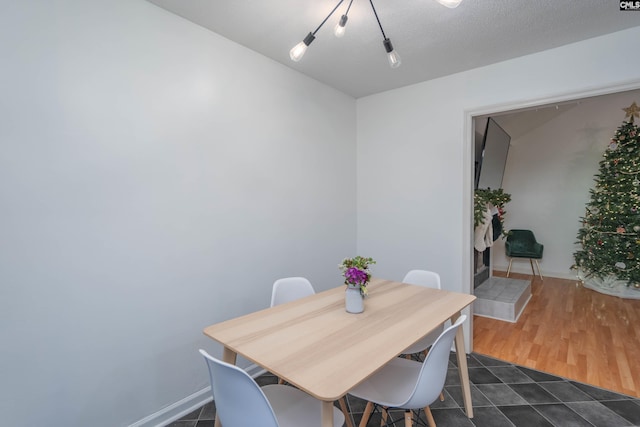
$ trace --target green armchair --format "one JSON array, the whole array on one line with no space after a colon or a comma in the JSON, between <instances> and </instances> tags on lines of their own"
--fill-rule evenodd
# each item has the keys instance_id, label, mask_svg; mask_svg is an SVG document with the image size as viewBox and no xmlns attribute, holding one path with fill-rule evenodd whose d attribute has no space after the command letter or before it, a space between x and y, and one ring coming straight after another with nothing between
<instances>
[{"instance_id":1,"label":"green armchair","mask_svg":"<svg viewBox=\"0 0 640 427\"><path fill-rule=\"evenodd\" d=\"M530 262L533 275L535 278L535 273L533 265L533 260L535 260L539 275L542 281L543 279L538 261L543 255L544 245L536 241L534 234L531 230L513 229L509 231L505 244L506 255L510 258L507 274L507 278L509 276L512 264L513 258L528 258Z\"/></svg>"}]
</instances>

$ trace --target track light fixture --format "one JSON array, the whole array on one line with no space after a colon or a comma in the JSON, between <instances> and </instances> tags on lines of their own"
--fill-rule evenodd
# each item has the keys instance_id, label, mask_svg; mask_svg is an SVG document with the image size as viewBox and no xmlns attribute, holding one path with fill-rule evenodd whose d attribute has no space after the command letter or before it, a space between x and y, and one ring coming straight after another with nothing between
<instances>
[{"instance_id":1,"label":"track light fixture","mask_svg":"<svg viewBox=\"0 0 640 427\"><path fill-rule=\"evenodd\" d=\"M340 0L327 16L313 32L308 33L304 39L290 50L290 58L296 62L300 61L304 55L308 47L315 39L315 35L345 0ZM390 39L385 34L372 0L368 0L371 6L383 37L383 45L387 54L388 60L391 67L395 68L399 67L401 63L401 59L398 53L394 49ZM347 8L344 14L340 18L334 29L334 35L339 38L344 36L348 19L348 13L354 0L350 0ZM454 8L458 6L462 0L435 0L439 3L450 8Z\"/></svg>"}]
</instances>

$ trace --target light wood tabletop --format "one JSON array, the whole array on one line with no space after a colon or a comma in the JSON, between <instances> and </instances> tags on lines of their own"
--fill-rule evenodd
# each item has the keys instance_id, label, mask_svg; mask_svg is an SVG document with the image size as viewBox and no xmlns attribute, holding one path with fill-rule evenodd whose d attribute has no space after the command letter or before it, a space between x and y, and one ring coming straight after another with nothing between
<instances>
[{"instance_id":1,"label":"light wood tabletop","mask_svg":"<svg viewBox=\"0 0 640 427\"><path fill-rule=\"evenodd\" d=\"M332 426L332 403L343 397L355 386L371 375L404 350L448 319L455 321L463 309L476 300L473 295L434 289L376 278L371 279L363 313L355 314L347 313L344 306L344 285L311 296L205 327L204 334L224 345L223 360L235 364L239 354L313 396L323 401L323 427ZM458 328L455 343L466 411L469 418L473 416L462 328Z\"/></svg>"}]
</instances>

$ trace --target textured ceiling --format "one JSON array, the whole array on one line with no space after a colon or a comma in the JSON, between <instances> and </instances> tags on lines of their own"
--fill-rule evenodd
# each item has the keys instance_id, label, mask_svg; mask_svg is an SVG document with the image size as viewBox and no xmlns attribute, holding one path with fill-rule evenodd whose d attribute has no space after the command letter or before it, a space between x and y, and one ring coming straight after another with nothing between
<instances>
[{"instance_id":1,"label":"textured ceiling","mask_svg":"<svg viewBox=\"0 0 640 427\"><path fill-rule=\"evenodd\" d=\"M353 0L345 36L339 39L333 35L333 28L348 4L347 0L317 33L316 38L300 62L294 63L289 58L289 50L317 27L336 4L336 0L147 0L159 6L356 98L533 53L640 25L640 12L620 11L618 1L610 0L465 0L456 9L449 9L432 0L375 0L374 4L385 32L402 58L402 66L393 70L388 65L380 31L368 0Z\"/></svg>"},{"instance_id":2,"label":"textured ceiling","mask_svg":"<svg viewBox=\"0 0 640 427\"><path fill-rule=\"evenodd\" d=\"M595 96L557 103L526 108L505 112L479 116L475 116L475 125L476 133L482 136L484 133L487 118L492 117L499 125L503 129L511 136L512 140L517 139L581 104L601 105L605 103L609 104L613 101L625 100L619 104L620 119L622 120L625 115L623 108L628 107L623 103L631 97L640 100L640 90L630 90L623 93L615 93Z\"/></svg>"}]
</instances>

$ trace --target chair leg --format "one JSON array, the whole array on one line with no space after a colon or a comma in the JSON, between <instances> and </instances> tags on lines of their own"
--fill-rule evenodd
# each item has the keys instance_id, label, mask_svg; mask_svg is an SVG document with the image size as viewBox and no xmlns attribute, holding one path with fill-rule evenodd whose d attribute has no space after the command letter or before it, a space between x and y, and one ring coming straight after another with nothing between
<instances>
[{"instance_id":1,"label":"chair leg","mask_svg":"<svg viewBox=\"0 0 640 427\"><path fill-rule=\"evenodd\" d=\"M427 418L429 426L430 427L436 427L436 424L429 406L428 406L424 408L425 414Z\"/></svg>"},{"instance_id":2,"label":"chair leg","mask_svg":"<svg viewBox=\"0 0 640 427\"><path fill-rule=\"evenodd\" d=\"M404 415L405 427L411 427L413 426L412 413L410 410L405 410Z\"/></svg>"},{"instance_id":3,"label":"chair leg","mask_svg":"<svg viewBox=\"0 0 640 427\"><path fill-rule=\"evenodd\" d=\"M381 421L380 426L382 427L386 425L388 417L388 408L384 407L382 409L381 417Z\"/></svg>"},{"instance_id":4,"label":"chair leg","mask_svg":"<svg viewBox=\"0 0 640 427\"><path fill-rule=\"evenodd\" d=\"M368 402L364 410L362 416L360 424L359 422L359 427L366 427L374 407L374 405L372 402Z\"/></svg>"},{"instance_id":5,"label":"chair leg","mask_svg":"<svg viewBox=\"0 0 640 427\"><path fill-rule=\"evenodd\" d=\"M535 278L536 275L534 270L533 261L531 258L529 258L532 271L533 278Z\"/></svg>"},{"instance_id":6,"label":"chair leg","mask_svg":"<svg viewBox=\"0 0 640 427\"><path fill-rule=\"evenodd\" d=\"M285 381L281 378L278 379L278 384L281 385L283 385Z\"/></svg>"},{"instance_id":7,"label":"chair leg","mask_svg":"<svg viewBox=\"0 0 640 427\"><path fill-rule=\"evenodd\" d=\"M513 258L510 258L509 264L506 276L509 277L510 272L512 264Z\"/></svg>"},{"instance_id":8,"label":"chair leg","mask_svg":"<svg viewBox=\"0 0 640 427\"><path fill-rule=\"evenodd\" d=\"M342 397L339 401L339 405L345 417L345 419L347 427L354 427L351 417L351 415L348 410L345 399L345 397Z\"/></svg>"},{"instance_id":9,"label":"chair leg","mask_svg":"<svg viewBox=\"0 0 640 427\"><path fill-rule=\"evenodd\" d=\"M444 401L445 399L444 394L441 392L439 396L440 401Z\"/></svg>"},{"instance_id":10,"label":"chair leg","mask_svg":"<svg viewBox=\"0 0 640 427\"><path fill-rule=\"evenodd\" d=\"M542 275L541 272L539 264L537 259L535 260L538 271L538 273L542 281L544 280Z\"/></svg>"}]
</instances>

